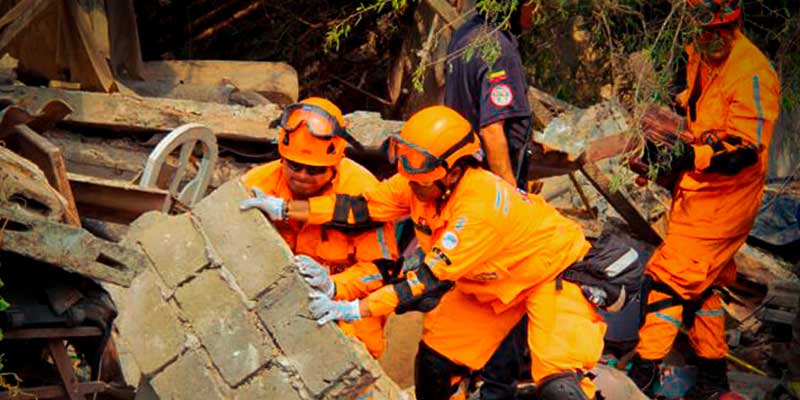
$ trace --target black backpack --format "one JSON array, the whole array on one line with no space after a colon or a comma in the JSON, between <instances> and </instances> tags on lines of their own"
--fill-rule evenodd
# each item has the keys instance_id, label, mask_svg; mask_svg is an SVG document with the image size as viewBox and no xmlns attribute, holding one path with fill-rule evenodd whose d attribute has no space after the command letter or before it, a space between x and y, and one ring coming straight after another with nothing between
<instances>
[{"instance_id":1,"label":"black backpack","mask_svg":"<svg viewBox=\"0 0 800 400\"><path fill-rule=\"evenodd\" d=\"M598 307L610 312L620 311L630 301L639 295L643 280L643 274L648 260L635 249L636 245L634 240L626 237L609 233L603 233L593 244L592 248L583 259L573 264L562 273L561 278L579 285L587 299Z\"/></svg>"}]
</instances>

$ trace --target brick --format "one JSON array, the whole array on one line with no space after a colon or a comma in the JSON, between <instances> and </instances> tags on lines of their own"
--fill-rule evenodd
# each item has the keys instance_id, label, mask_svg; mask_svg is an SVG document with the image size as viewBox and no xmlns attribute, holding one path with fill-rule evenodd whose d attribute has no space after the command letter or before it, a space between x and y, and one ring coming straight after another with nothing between
<instances>
[{"instance_id":1,"label":"brick","mask_svg":"<svg viewBox=\"0 0 800 400\"><path fill-rule=\"evenodd\" d=\"M164 371L155 376L150 382L158 397L163 400L174 399L201 398L205 400L212 400L217 399L222 400L226 398L217 390L218 386L208 363L197 351L188 351L175 362L167 367Z\"/></svg>"},{"instance_id":2,"label":"brick","mask_svg":"<svg viewBox=\"0 0 800 400\"><path fill-rule=\"evenodd\" d=\"M232 386L237 385L267 363L272 357L273 347L255 325L259 323L256 317L248 313L238 294L232 290L222 278L217 270L207 270L179 288L176 292L176 298L183 312L188 318L201 342L206 349L225 380Z\"/></svg>"},{"instance_id":3,"label":"brick","mask_svg":"<svg viewBox=\"0 0 800 400\"><path fill-rule=\"evenodd\" d=\"M171 216L159 213L154 215L148 213L141 223L128 236L129 240L134 240L140 244L145 252L153 262L154 266L168 287L173 289L189 278L196 272L208 264L205 241L194 224L190 214L184 214L177 216Z\"/></svg>"},{"instance_id":4,"label":"brick","mask_svg":"<svg viewBox=\"0 0 800 400\"><path fill-rule=\"evenodd\" d=\"M272 334L279 346L314 396L330 395L345 389L362 388L375 379L365 367L365 363L371 362L378 369L377 362L371 359L364 348L357 349L335 324L318 325L308 314L308 287L296 273L288 273L260 299L257 309L260 318Z\"/></svg>"},{"instance_id":5,"label":"brick","mask_svg":"<svg viewBox=\"0 0 800 400\"><path fill-rule=\"evenodd\" d=\"M278 368L274 367L264 371L247 383L238 388L232 397L237 400L254 400L271 399L300 400L301 398L291 384L289 376Z\"/></svg>"},{"instance_id":6,"label":"brick","mask_svg":"<svg viewBox=\"0 0 800 400\"><path fill-rule=\"evenodd\" d=\"M259 210L253 209L244 212L239 210L240 203L250 197L237 179L223 185L204 199L194 207L193 212L200 222L203 230L217 254L221 259L224 265L234 276L238 285L249 298L253 299L277 279L281 270L291 263L291 251L278 233Z\"/></svg>"},{"instance_id":7,"label":"brick","mask_svg":"<svg viewBox=\"0 0 800 400\"><path fill-rule=\"evenodd\" d=\"M116 322L121 337L125 340L127 350L132 354L138 366L143 374L148 375L161 368L180 353L184 347L185 336L176 312L163 298L157 282L159 279L152 270L146 270L134 279L130 288L126 289L120 288L111 292L113 298L119 309L119 315Z\"/></svg>"}]
</instances>

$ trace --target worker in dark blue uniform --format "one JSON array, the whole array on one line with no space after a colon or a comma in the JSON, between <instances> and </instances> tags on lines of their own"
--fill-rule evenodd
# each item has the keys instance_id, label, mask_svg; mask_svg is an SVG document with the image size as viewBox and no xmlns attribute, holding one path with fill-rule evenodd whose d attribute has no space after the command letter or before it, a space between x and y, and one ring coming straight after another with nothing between
<instances>
[{"instance_id":1,"label":"worker in dark blue uniform","mask_svg":"<svg viewBox=\"0 0 800 400\"><path fill-rule=\"evenodd\" d=\"M447 73L444 103L457 111L469 121L480 135L490 171L523 189L527 174L527 165L518 165L526 158L519 155L530 135L528 129L531 122L531 111L527 97L528 87L515 35L511 32L497 29L496 23L478 14L458 28L454 33L448 47ZM500 51L497 59L490 63L481 57L479 47L489 45L491 40L496 40ZM512 15L512 30L522 31L522 16L530 13L529 7L523 7ZM473 53L472 57L465 57L469 53ZM516 177L518 170L522 174Z\"/></svg>"},{"instance_id":2,"label":"worker in dark blue uniform","mask_svg":"<svg viewBox=\"0 0 800 400\"><path fill-rule=\"evenodd\" d=\"M526 142L530 140L531 111L527 96L528 86L515 34L529 27L531 8L524 6L511 15L511 31L497 29L497 22L478 13L457 29L453 34L448 46L447 71L444 103L464 116L479 134L486 157L487 167L498 176L522 189L527 189L527 177L528 163ZM527 345L527 318L523 318L512 330L491 358L480 372L482 383L480 395L481 400L514 399L516 395L516 379L523 375ZM498 57L491 64L481 57L478 47L488 45L490 40L496 40L500 50ZM470 45L474 49L472 57L466 57Z\"/></svg>"}]
</instances>

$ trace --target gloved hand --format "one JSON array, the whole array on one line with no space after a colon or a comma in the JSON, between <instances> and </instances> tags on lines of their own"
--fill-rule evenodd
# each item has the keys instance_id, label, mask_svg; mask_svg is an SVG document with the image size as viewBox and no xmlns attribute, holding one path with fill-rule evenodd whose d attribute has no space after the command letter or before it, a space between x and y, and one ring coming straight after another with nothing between
<instances>
[{"instance_id":1,"label":"gloved hand","mask_svg":"<svg viewBox=\"0 0 800 400\"><path fill-rule=\"evenodd\" d=\"M332 300L322 292L314 290L309 293L310 302L308 307L313 317L319 325L323 325L328 322L340 320L349 322L361 319L358 300L348 301L340 301Z\"/></svg>"},{"instance_id":2,"label":"gloved hand","mask_svg":"<svg viewBox=\"0 0 800 400\"><path fill-rule=\"evenodd\" d=\"M306 255L296 255L294 258L294 264L307 283L315 289L325 294L327 297L332 298L335 292L335 287L334 283L331 279L328 270L312 258Z\"/></svg>"},{"instance_id":3,"label":"gloved hand","mask_svg":"<svg viewBox=\"0 0 800 400\"><path fill-rule=\"evenodd\" d=\"M279 197L264 194L259 188L253 188L253 192L257 197L243 201L240 205L240 210L246 210L252 208L257 208L266 214L270 220L276 221L285 220L287 217L285 210L285 200Z\"/></svg>"}]
</instances>

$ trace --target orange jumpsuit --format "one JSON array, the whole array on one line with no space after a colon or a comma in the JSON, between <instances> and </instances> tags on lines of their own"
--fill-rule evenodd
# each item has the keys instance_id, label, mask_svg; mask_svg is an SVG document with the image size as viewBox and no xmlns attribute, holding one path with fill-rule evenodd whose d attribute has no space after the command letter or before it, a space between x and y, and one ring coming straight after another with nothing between
<instances>
[{"instance_id":1,"label":"orange jumpsuit","mask_svg":"<svg viewBox=\"0 0 800 400\"><path fill-rule=\"evenodd\" d=\"M398 174L365 193L370 218L380 221L391 221L410 215L427 264L437 279L455 281L455 287L445 294L437 307L423 316L423 341L434 350L452 361L476 370L485 364L503 339L527 311L529 318L529 342L532 358L532 374L535 381L560 372L588 370L593 367L601 355L605 325L593 306L586 300L577 285L562 280L562 290L556 290L556 277L569 266L583 257L590 247L578 225L561 215L541 198L535 195L526 196L492 173L481 169L468 169L440 211L435 204L420 202L413 194L406 178ZM387 286L369 295L368 301L372 315L383 315L392 311L399 302L393 286ZM331 218L335 204L331 197L310 198L309 222L321 223ZM589 396L594 396L595 387L587 378L581 384ZM406 277L413 282L414 274L410 271Z\"/></svg>"},{"instance_id":2,"label":"orange jumpsuit","mask_svg":"<svg viewBox=\"0 0 800 400\"><path fill-rule=\"evenodd\" d=\"M683 173L675 187L666 239L648 263L647 273L656 281L666 284L684 300L696 299L711 286L725 285L735 279L736 267L731 259L747 238L761 203L768 158L767 152L779 110L780 84L776 74L763 54L741 33L737 31L727 61L715 68L705 65L696 51L690 46L688 52L687 76L688 88L679 95L678 101L686 107L696 85L701 85L701 92L696 104L696 119L687 118L688 129L695 138L695 169ZM702 172L710 163L711 149L699 142L700 135L711 130L718 132L720 138L733 135L759 147L758 162L734 175ZM711 359L721 359L728 351L724 335L724 315L718 295L713 294L702 303L689 334L698 356ZM662 359L669 353L682 321L682 306L678 305L647 315L645 323L640 330L640 342L636 350L642 358L652 360ZM670 296L653 290L647 300L651 304Z\"/></svg>"},{"instance_id":3,"label":"orange jumpsuit","mask_svg":"<svg viewBox=\"0 0 800 400\"><path fill-rule=\"evenodd\" d=\"M336 287L335 300L354 300L365 296L383 285L381 274L372 261L378 259L397 259L397 248L392 224L386 224L382 227L356 235L348 234L321 224L301 223L294 221L277 221L273 224L295 254L306 254L322 264L328 266ZM367 170L353 161L345 158L338 165L336 175L330 185L323 193L328 195L341 194L353 195L362 193L378 184L378 180ZM241 180L248 190L257 187L266 194L282 197L288 201L293 198L283 173L283 169L280 161L273 161L250 170ZM352 334L364 343L371 354L376 358L380 357L385 348L383 329L386 317L371 317L350 323L340 322L340 327L347 333Z\"/></svg>"}]
</instances>

